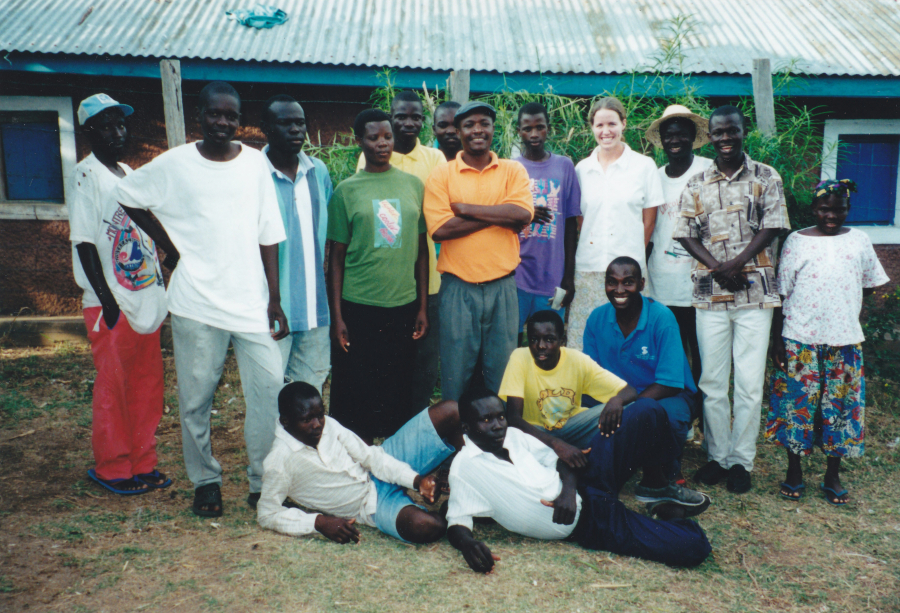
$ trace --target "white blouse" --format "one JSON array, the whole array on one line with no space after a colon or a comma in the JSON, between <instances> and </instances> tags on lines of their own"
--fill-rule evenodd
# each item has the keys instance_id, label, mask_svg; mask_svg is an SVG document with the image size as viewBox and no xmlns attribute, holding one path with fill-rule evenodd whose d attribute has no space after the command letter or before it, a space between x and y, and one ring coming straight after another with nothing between
<instances>
[{"instance_id":1,"label":"white blouse","mask_svg":"<svg viewBox=\"0 0 900 613\"><path fill-rule=\"evenodd\" d=\"M660 206L665 202L662 185L655 163L651 158L635 152L623 143L625 149L622 155L604 171L598 159L599 146L586 158L577 164L576 171L582 192L581 207L584 218L576 254L576 270L582 272L604 272L611 261L620 256L630 256L640 263L646 277L643 210Z\"/></svg>"}]
</instances>

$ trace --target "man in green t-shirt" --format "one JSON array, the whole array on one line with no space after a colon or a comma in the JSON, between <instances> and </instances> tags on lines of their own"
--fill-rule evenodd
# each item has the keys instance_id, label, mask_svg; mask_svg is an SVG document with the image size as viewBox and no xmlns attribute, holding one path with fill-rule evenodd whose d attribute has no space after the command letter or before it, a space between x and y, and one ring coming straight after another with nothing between
<instances>
[{"instance_id":1,"label":"man in green t-shirt","mask_svg":"<svg viewBox=\"0 0 900 613\"><path fill-rule=\"evenodd\" d=\"M376 437L389 437L411 418L408 377L413 367L414 341L427 335L428 253L422 205L424 186L418 178L390 165L394 139L389 115L371 108L359 114L354 124L354 132L366 162L364 168L338 185L329 203L327 238L332 241L328 278L331 314L332 356L332 378L330 414L369 443Z\"/></svg>"}]
</instances>

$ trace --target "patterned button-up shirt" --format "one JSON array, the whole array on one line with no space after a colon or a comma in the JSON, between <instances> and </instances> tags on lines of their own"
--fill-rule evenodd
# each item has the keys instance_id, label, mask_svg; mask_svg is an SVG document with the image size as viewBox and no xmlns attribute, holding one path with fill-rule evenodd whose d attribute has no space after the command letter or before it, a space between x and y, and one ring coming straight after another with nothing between
<instances>
[{"instance_id":1,"label":"patterned button-up shirt","mask_svg":"<svg viewBox=\"0 0 900 613\"><path fill-rule=\"evenodd\" d=\"M673 238L697 238L719 263L733 259L745 250L756 234L762 229L786 229L790 227L781 178L772 167L752 160L745 154L743 166L730 178L720 171L715 164L689 180L680 198L680 216ZM708 268L695 259L692 273L693 285L693 307L711 310L773 308L782 304L777 289L772 246L767 246L746 264L743 270L750 283L749 288L732 293L714 281Z\"/></svg>"}]
</instances>

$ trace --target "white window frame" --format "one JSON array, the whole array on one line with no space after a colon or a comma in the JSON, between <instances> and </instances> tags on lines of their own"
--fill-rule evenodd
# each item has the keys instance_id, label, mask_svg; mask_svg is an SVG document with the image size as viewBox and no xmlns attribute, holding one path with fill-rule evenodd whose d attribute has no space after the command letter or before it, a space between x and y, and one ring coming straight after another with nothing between
<instances>
[{"instance_id":1,"label":"white window frame","mask_svg":"<svg viewBox=\"0 0 900 613\"><path fill-rule=\"evenodd\" d=\"M64 199L63 203L34 200L29 201L0 199L0 219L13 220L55 220L68 219L68 211L66 206L73 194L72 180L77 156L76 150L74 117L72 107L72 99L67 97L21 96L0 96L0 112L17 111L48 111L56 113L58 118Z\"/></svg>"},{"instance_id":2,"label":"white window frame","mask_svg":"<svg viewBox=\"0 0 900 613\"><path fill-rule=\"evenodd\" d=\"M852 119L850 120L826 120L824 129L823 160L821 173L821 179L832 178L841 179L835 175L837 171L838 143L840 135L900 135L900 120L892 119ZM870 238L874 244L900 244L900 168L898 166L894 226L854 225L853 227L865 232Z\"/></svg>"}]
</instances>

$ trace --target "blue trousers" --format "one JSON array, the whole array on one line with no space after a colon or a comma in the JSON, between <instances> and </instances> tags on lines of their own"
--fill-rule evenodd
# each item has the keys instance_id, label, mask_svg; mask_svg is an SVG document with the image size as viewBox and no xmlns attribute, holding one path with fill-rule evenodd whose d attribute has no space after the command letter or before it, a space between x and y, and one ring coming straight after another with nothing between
<instances>
[{"instance_id":1,"label":"blue trousers","mask_svg":"<svg viewBox=\"0 0 900 613\"><path fill-rule=\"evenodd\" d=\"M704 532L695 521L684 519L668 521L657 520L630 510L618 499L618 493L637 469L670 464L675 459L678 447L665 411L656 401L639 399L624 411L621 425L612 436L606 437L598 433L592 441L588 469L578 482L584 505L574 535L575 539L582 547L660 562L672 566L692 567L701 564L711 552L711 547Z\"/></svg>"}]
</instances>

